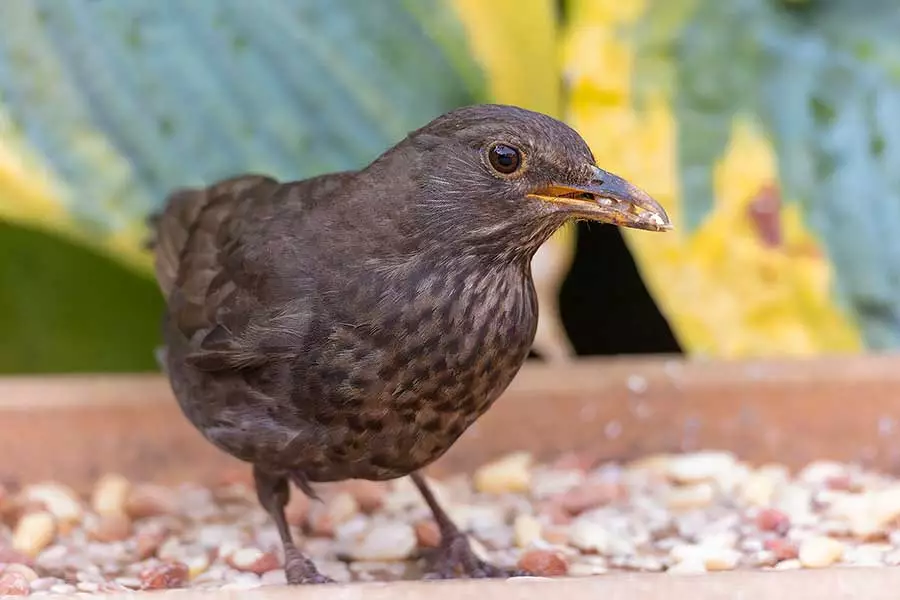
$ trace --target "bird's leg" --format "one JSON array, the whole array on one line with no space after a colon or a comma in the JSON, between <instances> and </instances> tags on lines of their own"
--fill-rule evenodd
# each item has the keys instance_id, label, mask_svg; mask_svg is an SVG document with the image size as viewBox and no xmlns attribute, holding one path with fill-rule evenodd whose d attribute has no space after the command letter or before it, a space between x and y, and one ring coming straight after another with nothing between
<instances>
[{"instance_id":1,"label":"bird's leg","mask_svg":"<svg viewBox=\"0 0 900 600\"><path fill-rule=\"evenodd\" d=\"M495 578L528 575L528 573L520 570L505 569L486 562L475 555L465 534L460 531L439 504L420 473L412 473L410 477L432 512L441 535L441 540L434 566L433 577L448 579L464 576L475 578Z\"/></svg>"},{"instance_id":2,"label":"bird's leg","mask_svg":"<svg viewBox=\"0 0 900 600\"><path fill-rule=\"evenodd\" d=\"M273 475L254 466L253 472L258 498L263 508L267 511L274 521L282 541L285 557L285 571L288 584L333 583L331 579L319 573L313 562L299 551L295 545L285 515L285 509L290 497L290 490L287 478L282 476Z\"/></svg>"}]
</instances>

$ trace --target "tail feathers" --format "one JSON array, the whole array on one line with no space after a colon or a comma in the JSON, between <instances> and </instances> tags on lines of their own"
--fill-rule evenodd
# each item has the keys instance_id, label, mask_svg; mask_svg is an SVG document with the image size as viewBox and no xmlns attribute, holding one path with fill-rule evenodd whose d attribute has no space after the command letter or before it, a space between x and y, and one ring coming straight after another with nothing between
<instances>
[{"instance_id":1,"label":"tail feathers","mask_svg":"<svg viewBox=\"0 0 900 600\"><path fill-rule=\"evenodd\" d=\"M207 188L187 188L176 190L167 198L162 210L149 216L146 221L151 233L145 244L147 248L155 252L155 272L157 281L164 295L167 299L178 276L183 252L204 210L214 198L225 196L235 196L264 181L275 182L272 178L260 175L243 175L220 181Z\"/></svg>"},{"instance_id":2,"label":"tail feathers","mask_svg":"<svg viewBox=\"0 0 900 600\"><path fill-rule=\"evenodd\" d=\"M151 235L146 245L155 252L155 271L157 282L167 298L177 278L182 252L187 243L193 226L211 196L208 189L182 189L171 194L167 199L163 210L150 216L147 221L151 231Z\"/></svg>"}]
</instances>

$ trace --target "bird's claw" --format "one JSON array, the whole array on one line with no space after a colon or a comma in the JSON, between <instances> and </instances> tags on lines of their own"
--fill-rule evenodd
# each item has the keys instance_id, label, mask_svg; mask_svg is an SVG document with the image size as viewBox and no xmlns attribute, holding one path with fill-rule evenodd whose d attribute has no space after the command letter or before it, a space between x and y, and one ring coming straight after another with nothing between
<instances>
[{"instance_id":1,"label":"bird's claw","mask_svg":"<svg viewBox=\"0 0 900 600\"><path fill-rule=\"evenodd\" d=\"M463 578L481 579L496 578L504 579L512 577L523 577L530 576L531 573L518 569L501 567L479 560L477 566L471 567L446 563L439 566L433 571L427 574L423 579L430 580L439 580Z\"/></svg>"},{"instance_id":2,"label":"bird's claw","mask_svg":"<svg viewBox=\"0 0 900 600\"><path fill-rule=\"evenodd\" d=\"M335 583L334 580L320 573L312 561L298 553L289 552L285 561L285 573L288 585L317 584Z\"/></svg>"},{"instance_id":3,"label":"bird's claw","mask_svg":"<svg viewBox=\"0 0 900 600\"><path fill-rule=\"evenodd\" d=\"M505 578L531 575L527 572L519 569L511 569L497 566L483 560L476 556L464 534L459 534L446 542L442 541L441 546L436 550L436 554L433 559L432 570L425 578L430 579L445 579L468 578L478 579L491 578Z\"/></svg>"}]
</instances>

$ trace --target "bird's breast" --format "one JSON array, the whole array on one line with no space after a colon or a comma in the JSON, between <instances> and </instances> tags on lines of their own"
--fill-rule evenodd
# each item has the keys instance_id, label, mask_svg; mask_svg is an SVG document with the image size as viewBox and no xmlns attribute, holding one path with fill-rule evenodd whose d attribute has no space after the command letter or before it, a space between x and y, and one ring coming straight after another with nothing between
<instances>
[{"instance_id":1,"label":"bird's breast","mask_svg":"<svg viewBox=\"0 0 900 600\"><path fill-rule=\"evenodd\" d=\"M320 421L328 426L330 445L338 454L330 458L345 463L349 472L342 476L375 478L399 476L421 468L440 456L505 390L527 357L536 330L537 314L536 298L527 269L499 269L466 272L441 270L407 280L405 290L397 290L390 304L369 312L371 320L362 326L348 326L332 338L334 356L345 356L351 351L357 359L339 386L342 394L321 406Z\"/></svg>"}]
</instances>

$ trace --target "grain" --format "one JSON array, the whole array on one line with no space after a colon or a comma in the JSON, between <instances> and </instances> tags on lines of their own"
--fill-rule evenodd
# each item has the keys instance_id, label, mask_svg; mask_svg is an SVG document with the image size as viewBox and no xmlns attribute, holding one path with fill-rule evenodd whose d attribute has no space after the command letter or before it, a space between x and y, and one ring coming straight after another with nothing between
<instances>
[{"instance_id":1,"label":"grain","mask_svg":"<svg viewBox=\"0 0 900 600\"><path fill-rule=\"evenodd\" d=\"M639 571L703 577L708 572L753 569L793 570L847 566L900 566L900 481L885 474L868 472L851 465L819 461L792 476L781 464L751 467L732 455L710 450L691 455L657 455L625 464L600 464L564 457L536 465L528 453L513 454L487 464L475 474L432 482L442 504L468 536L478 557L500 565L524 569L539 577L575 577ZM260 507L246 477L222 477L223 483L209 487L186 483L172 487L128 480L125 476L107 475L99 478L91 493L80 498L65 486L49 481L4 494L4 505L25 508L6 513L12 534L0 542L0 587L10 594L104 594L129 590L188 588L238 591L285 583L280 541L270 518ZM427 555L439 546L441 533L408 477L388 483L348 482L316 486L323 502L311 502L295 491L288 513L299 544L323 572L340 582L420 579L427 574Z\"/></svg>"}]
</instances>

